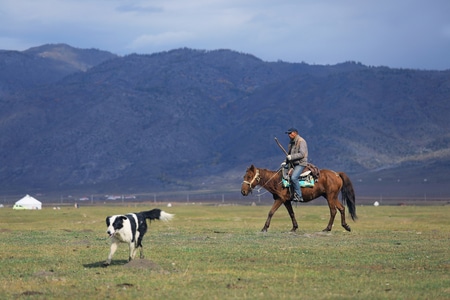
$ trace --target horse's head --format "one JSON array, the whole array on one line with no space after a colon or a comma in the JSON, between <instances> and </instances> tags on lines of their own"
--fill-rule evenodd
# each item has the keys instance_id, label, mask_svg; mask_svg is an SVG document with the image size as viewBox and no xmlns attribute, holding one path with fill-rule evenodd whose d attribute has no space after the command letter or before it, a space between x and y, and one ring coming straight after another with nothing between
<instances>
[{"instance_id":1,"label":"horse's head","mask_svg":"<svg viewBox=\"0 0 450 300\"><path fill-rule=\"evenodd\" d=\"M246 172L244 176L244 180L241 187L241 195L246 196L250 194L254 188L258 185L261 178L260 179L260 174L258 169L252 165L246 170Z\"/></svg>"}]
</instances>

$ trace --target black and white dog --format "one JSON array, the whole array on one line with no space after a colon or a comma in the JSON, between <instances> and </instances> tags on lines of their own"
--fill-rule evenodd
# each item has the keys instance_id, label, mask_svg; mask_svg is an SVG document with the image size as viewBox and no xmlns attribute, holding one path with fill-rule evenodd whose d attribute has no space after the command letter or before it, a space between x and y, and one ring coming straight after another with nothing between
<instances>
[{"instance_id":1,"label":"black and white dog","mask_svg":"<svg viewBox=\"0 0 450 300\"><path fill-rule=\"evenodd\" d=\"M124 215L119 215L109 216L106 218L107 232L111 239L111 246L109 256L103 265L106 266L110 265L113 256L117 248L119 243L128 243L130 252L129 255L129 261L134 259L138 248L140 248L140 258L144 258L143 253L142 240L147 230L147 219L152 220L159 219L157 220L168 221L172 219L174 215L165 212L159 209L153 209L153 210L136 213L131 213Z\"/></svg>"}]
</instances>

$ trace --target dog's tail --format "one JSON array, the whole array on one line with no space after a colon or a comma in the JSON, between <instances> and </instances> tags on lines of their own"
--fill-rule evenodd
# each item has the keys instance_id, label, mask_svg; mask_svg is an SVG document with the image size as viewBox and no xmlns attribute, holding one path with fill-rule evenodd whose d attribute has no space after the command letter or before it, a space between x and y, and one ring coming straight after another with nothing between
<instances>
[{"instance_id":1,"label":"dog's tail","mask_svg":"<svg viewBox=\"0 0 450 300\"><path fill-rule=\"evenodd\" d=\"M146 211L142 212L144 215L146 219L153 220L157 219L159 220L166 221L170 221L174 216L174 214L171 214L161 210L162 209L152 209L154 210Z\"/></svg>"}]
</instances>

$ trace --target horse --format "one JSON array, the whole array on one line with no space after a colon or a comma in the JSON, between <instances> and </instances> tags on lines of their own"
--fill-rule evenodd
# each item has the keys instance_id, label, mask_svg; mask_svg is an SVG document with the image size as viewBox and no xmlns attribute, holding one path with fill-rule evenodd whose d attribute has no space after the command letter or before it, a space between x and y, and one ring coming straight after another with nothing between
<instances>
[{"instance_id":1,"label":"horse","mask_svg":"<svg viewBox=\"0 0 450 300\"><path fill-rule=\"evenodd\" d=\"M353 185L349 177L343 172L337 172L326 169L320 169L320 175L313 187L302 187L303 202L308 202L322 196L327 200L330 212L330 218L327 227L322 231L327 232L331 232L337 210L341 213L341 224L347 231L351 231L350 226L346 223L345 216L345 203L354 222L357 218L356 212L355 195ZM248 196L256 186L262 187L273 195L274 202L270 210L266 221L261 232L267 232L273 215L283 203L286 208L292 221L293 226L290 232L295 232L298 226L292 206L292 202L289 188L283 187L281 169L277 171L273 171L265 169L257 168L252 164L246 171L241 188L241 195ZM341 192L342 204L338 198L339 192Z\"/></svg>"}]
</instances>

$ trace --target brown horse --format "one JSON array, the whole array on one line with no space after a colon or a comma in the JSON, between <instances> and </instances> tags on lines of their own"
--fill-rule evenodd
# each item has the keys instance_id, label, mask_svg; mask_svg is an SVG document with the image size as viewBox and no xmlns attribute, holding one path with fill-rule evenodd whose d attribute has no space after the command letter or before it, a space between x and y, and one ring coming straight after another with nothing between
<instances>
[{"instance_id":1,"label":"brown horse","mask_svg":"<svg viewBox=\"0 0 450 300\"><path fill-rule=\"evenodd\" d=\"M321 169L319 178L311 188L301 188L304 202L308 202L322 196L327 200L330 212L330 219L328 225L323 231L331 231L335 216L338 209L341 216L341 224L347 231L351 231L350 226L346 223L345 216L345 209L344 204L347 204L351 216L354 222L357 218L356 214L355 197L353 186L348 176L343 172L336 172L325 169ZM248 196L256 186L262 187L273 195L274 203L269 213L262 231L266 232L270 225L271 218L280 206L284 204L291 218L293 226L292 232L296 231L298 225L293 211L289 188L282 187L282 176L281 171L272 171L265 169L258 169L252 164L246 171L242 185L241 192L243 196ZM339 192L341 192L342 200L342 204L338 198Z\"/></svg>"}]
</instances>

